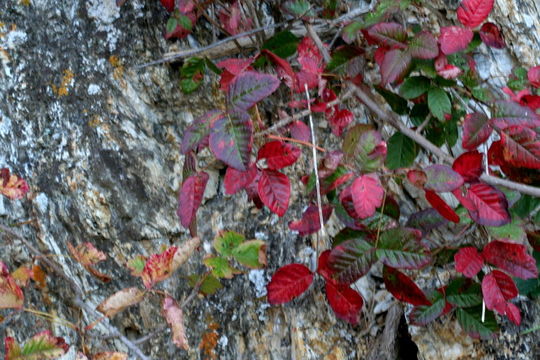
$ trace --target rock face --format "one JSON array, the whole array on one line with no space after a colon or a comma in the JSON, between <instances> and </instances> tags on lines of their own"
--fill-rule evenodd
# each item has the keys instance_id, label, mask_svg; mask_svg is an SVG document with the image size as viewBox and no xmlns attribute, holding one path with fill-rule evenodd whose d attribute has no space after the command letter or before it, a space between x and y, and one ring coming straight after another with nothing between
<instances>
[{"instance_id":1,"label":"rock face","mask_svg":"<svg viewBox=\"0 0 540 360\"><path fill-rule=\"evenodd\" d=\"M161 33L167 17L158 1L130 0L119 10L113 0L4 0L0 5L0 142L0 164L28 180L32 191L25 200L15 201L0 198L0 221L4 224L28 222L14 229L58 263L64 272L85 291L85 302L94 306L119 289L143 285L128 273L125 264L133 255L159 253L162 246L179 245L190 236L180 227L176 214L176 195L182 179L183 160L178 148L183 130L195 117L215 107L214 85L208 83L193 96L185 96L179 91L177 70L174 65L157 66L134 70L134 65L155 59L170 50ZM291 261L308 263L313 257L313 242L289 232L286 221L254 208L241 196L226 197L218 177L220 168L209 161L210 184L199 219L199 233L205 244L197 254L160 288L179 299L189 296L188 274L204 272L201 260L218 230L228 229L268 242L268 269L251 271L224 282L225 288L211 297L193 300L185 310L187 335L191 350L185 351L173 346L159 311L160 296L149 294L139 307L132 307L111 321L127 338L136 339L150 333L156 334L139 346L152 359L360 359L367 355L376 339L365 335L381 329L385 317L369 314L385 291L370 277L364 281L366 302L364 321L355 329L336 319L326 304L322 283L316 283L307 294L288 306L269 308L265 296L265 285L276 268ZM8 335L22 341L38 331L48 329L82 350L83 343L92 353L115 350L128 352L127 347L99 323L85 337L70 328L26 312L20 312L0 324L0 342ZM514 54L528 66L539 58L538 4L533 2L497 1L495 20L505 28ZM97 318L81 312L66 300L73 296L64 280L50 273L47 289L32 288L25 291L27 307L50 313L74 323L90 324ZM79 243L88 240L110 256L100 268L114 279L105 286L89 275L67 255L66 242ZM34 257L19 240L3 238L0 260L14 268ZM508 347L524 353L523 359L534 359L535 333L518 342L508 341ZM426 341L413 334L425 359L442 358L421 347ZM475 344L479 353L490 354L499 344ZM501 352L477 358L512 359ZM300 214L302 203L290 209L291 216ZM512 14L520 19L519 23L506 20ZM467 358L468 347L463 347L461 358ZM539 306L529 304L535 315ZM447 342L457 341L463 338L458 335ZM437 340L430 347L442 346ZM535 317L526 322L532 327Z\"/></svg>"}]
</instances>

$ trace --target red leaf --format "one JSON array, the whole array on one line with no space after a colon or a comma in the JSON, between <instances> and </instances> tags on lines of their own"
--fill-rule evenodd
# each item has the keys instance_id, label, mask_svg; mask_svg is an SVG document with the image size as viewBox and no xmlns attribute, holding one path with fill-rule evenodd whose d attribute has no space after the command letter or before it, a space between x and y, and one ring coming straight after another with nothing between
<instances>
[{"instance_id":1,"label":"red leaf","mask_svg":"<svg viewBox=\"0 0 540 360\"><path fill-rule=\"evenodd\" d=\"M535 131L535 130L519 126L510 126L501 131L501 138L503 149L503 156L506 161L512 165L518 167L524 167L532 169L540 169L540 134Z\"/></svg>"},{"instance_id":2,"label":"red leaf","mask_svg":"<svg viewBox=\"0 0 540 360\"><path fill-rule=\"evenodd\" d=\"M309 73L321 75L324 69L323 57L318 48L310 37L306 35L301 41L298 46L297 50L298 54L298 62L300 63L302 70Z\"/></svg>"},{"instance_id":3,"label":"red leaf","mask_svg":"<svg viewBox=\"0 0 540 360\"><path fill-rule=\"evenodd\" d=\"M419 188L424 188L425 183L427 182L427 177L424 171L420 170L418 170L412 169L414 170L409 170L407 173L407 179L415 186Z\"/></svg>"},{"instance_id":4,"label":"red leaf","mask_svg":"<svg viewBox=\"0 0 540 360\"><path fill-rule=\"evenodd\" d=\"M333 134L337 136L341 136L345 128L353 121L354 117L353 113L346 109L341 109L336 111L328 118L331 129Z\"/></svg>"},{"instance_id":5,"label":"red leaf","mask_svg":"<svg viewBox=\"0 0 540 360\"><path fill-rule=\"evenodd\" d=\"M396 49L404 49L408 46L406 45L407 39L407 33L405 29L401 24L395 23L379 23L374 25L369 29L367 33L370 40L375 42L380 45L391 48Z\"/></svg>"},{"instance_id":6,"label":"red leaf","mask_svg":"<svg viewBox=\"0 0 540 360\"><path fill-rule=\"evenodd\" d=\"M484 114L480 113L474 113L466 115L463 126L463 134L462 145L464 149L468 150L472 150L487 140L491 134L493 130L489 122L489 120Z\"/></svg>"},{"instance_id":7,"label":"red leaf","mask_svg":"<svg viewBox=\"0 0 540 360\"><path fill-rule=\"evenodd\" d=\"M525 245L514 243L508 241L494 240L485 246L482 255L484 257L485 261L506 271L516 277L523 279L533 279L538 277L538 270L536 266L536 262L534 258L528 254Z\"/></svg>"},{"instance_id":8,"label":"red leaf","mask_svg":"<svg viewBox=\"0 0 540 360\"><path fill-rule=\"evenodd\" d=\"M174 9L175 4L175 0L160 0L161 4L165 7L168 12L172 12Z\"/></svg>"},{"instance_id":9,"label":"red leaf","mask_svg":"<svg viewBox=\"0 0 540 360\"><path fill-rule=\"evenodd\" d=\"M273 75L260 73L253 71L246 71L237 76L231 84L227 100L234 110L241 110L246 111L254 105L274 92L280 84L280 81Z\"/></svg>"},{"instance_id":10,"label":"red leaf","mask_svg":"<svg viewBox=\"0 0 540 360\"><path fill-rule=\"evenodd\" d=\"M427 180L424 186L427 189L432 190L438 192L447 192L452 191L456 189L462 185L464 181L460 174L451 169L449 166L437 164L434 164L424 169L425 173L427 177Z\"/></svg>"},{"instance_id":11,"label":"red leaf","mask_svg":"<svg viewBox=\"0 0 540 360\"><path fill-rule=\"evenodd\" d=\"M452 64L449 64L446 56L442 52L436 59L434 65L438 75L446 79L454 79L461 75L464 72L460 68Z\"/></svg>"},{"instance_id":12,"label":"red leaf","mask_svg":"<svg viewBox=\"0 0 540 360\"><path fill-rule=\"evenodd\" d=\"M434 192L430 190L425 190L426 199L437 211L441 215L446 219L455 223L459 223L460 219L454 210L440 197Z\"/></svg>"},{"instance_id":13,"label":"red leaf","mask_svg":"<svg viewBox=\"0 0 540 360\"><path fill-rule=\"evenodd\" d=\"M305 211L302 216L301 220L293 221L289 222L289 229L294 231L298 231L300 236L303 236L317 232L321 228L320 223L319 213L319 209L317 205L310 205ZM332 206L328 205L323 205L322 211L323 215L323 220L325 224L332 212Z\"/></svg>"},{"instance_id":14,"label":"red leaf","mask_svg":"<svg viewBox=\"0 0 540 360\"><path fill-rule=\"evenodd\" d=\"M288 208L290 196L290 182L288 177L284 174L278 171L266 169L262 171L258 184L258 194L263 203L273 212L279 216L283 216Z\"/></svg>"},{"instance_id":15,"label":"red leaf","mask_svg":"<svg viewBox=\"0 0 540 360\"><path fill-rule=\"evenodd\" d=\"M289 166L295 163L301 154L301 150L297 147L288 143L280 141L271 141L266 143L259 149L258 154L257 160L266 159L266 162L269 169L276 170Z\"/></svg>"},{"instance_id":16,"label":"red leaf","mask_svg":"<svg viewBox=\"0 0 540 360\"><path fill-rule=\"evenodd\" d=\"M253 182L257 176L258 169L255 164L252 164L247 171L240 171L234 168L229 166L226 171L224 178L225 193L230 195L235 193L245 188Z\"/></svg>"},{"instance_id":17,"label":"red leaf","mask_svg":"<svg viewBox=\"0 0 540 360\"><path fill-rule=\"evenodd\" d=\"M266 49L262 49L261 53L266 55L277 67L278 76L282 79L284 79L285 83L289 88L294 89L297 87L295 83L296 79L295 73L290 64L284 59L278 56L272 52Z\"/></svg>"},{"instance_id":18,"label":"red leaf","mask_svg":"<svg viewBox=\"0 0 540 360\"><path fill-rule=\"evenodd\" d=\"M501 49L505 47L505 43L501 33L498 27L494 23L488 22L483 24L480 30L479 34L482 41L487 45L494 48Z\"/></svg>"},{"instance_id":19,"label":"red leaf","mask_svg":"<svg viewBox=\"0 0 540 360\"><path fill-rule=\"evenodd\" d=\"M514 101L501 100L495 102L495 108L493 112L493 118L490 120L492 125L501 130L503 130L510 126L517 126L517 125L533 129L540 127L540 116L526 106L522 106Z\"/></svg>"},{"instance_id":20,"label":"red leaf","mask_svg":"<svg viewBox=\"0 0 540 360\"><path fill-rule=\"evenodd\" d=\"M219 20L225 30L231 35L235 35L241 32L244 32L252 28L252 19L244 17L243 18L238 1L234 1L232 4L228 4L227 9L223 8L219 14Z\"/></svg>"},{"instance_id":21,"label":"red leaf","mask_svg":"<svg viewBox=\"0 0 540 360\"><path fill-rule=\"evenodd\" d=\"M274 274L270 282L267 286L268 298L268 302L272 305L282 304L290 301L299 296L307 290L313 281L313 273L305 265L293 263L279 268Z\"/></svg>"},{"instance_id":22,"label":"red leaf","mask_svg":"<svg viewBox=\"0 0 540 360\"><path fill-rule=\"evenodd\" d=\"M529 83L536 88L540 88L540 66L536 66L529 69L527 75Z\"/></svg>"},{"instance_id":23,"label":"red leaf","mask_svg":"<svg viewBox=\"0 0 540 360\"><path fill-rule=\"evenodd\" d=\"M381 86L384 87L390 83L399 82L405 75L409 69L412 60L411 55L409 52L396 49L389 51L385 53L383 61L380 65L381 79Z\"/></svg>"},{"instance_id":24,"label":"red leaf","mask_svg":"<svg viewBox=\"0 0 540 360\"><path fill-rule=\"evenodd\" d=\"M308 126L303 122L298 120L291 123L290 128L291 137L298 140L309 142L311 139L310 130Z\"/></svg>"},{"instance_id":25,"label":"red leaf","mask_svg":"<svg viewBox=\"0 0 540 360\"><path fill-rule=\"evenodd\" d=\"M423 305L431 305L431 302L426 297L424 293L408 276L396 269L385 265L383 271L383 277L386 288L396 299L409 303L416 306Z\"/></svg>"},{"instance_id":26,"label":"red leaf","mask_svg":"<svg viewBox=\"0 0 540 360\"><path fill-rule=\"evenodd\" d=\"M19 199L21 198L29 191L29 187L26 181L16 175L10 174L9 169L3 167L0 171L0 193L12 200Z\"/></svg>"},{"instance_id":27,"label":"red leaf","mask_svg":"<svg viewBox=\"0 0 540 360\"><path fill-rule=\"evenodd\" d=\"M471 218L480 225L491 226L501 226L507 224L511 221L510 215L508 211L508 204L505 195L494 187L484 183L478 183L470 186L466 194L462 196L460 189L456 189L453 193L458 199L463 206L467 209Z\"/></svg>"},{"instance_id":28,"label":"red leaf","mask_svg":"<svg viewBox=\"0 0 540 360\"><path fill-rule=\"evenodd\" d=\"M106 254L94 247L94 245L89 242L85 242L80 244L75 247L69 242L67 242L67 247L69 252L75 259L78 262L88 271L95 276L100 280L104 282L109 282L112 278L102 273L92 266L106 259Z\"/></svg>"},{"instance_id":29,"label":"red leaf","mask_svg":"<svg viewBox=\"0 0 540 360\"><path fill-rule=\"evenodd\" d=\"M508 300L515 298L518 294L517 288L511 277L500 271L494 270L485 276L482 281L482 291L486 307L491 310L495 310L502 315L506 315L506 305Z\"/></svg>"},{"instance_id":30,"label":"red leaf","mask_svg":"<svg viewBox=\"0 0 540 360\"><path fill-rule=\"evenodd\" d=\"M225 92L228 92L230 84L236 79L236 77L245 71L252 69L251 65L254 60L253 56L245 59L240 59L232 58L226 59L216 64L217 67L223 70L220 76L220 89Z\"/></svg>"},{"instance_id":31,"label":"red leaf","mask_svg":"<svg viewBox=\"0 0 540 360\"><path fill-rule=\"evenodd\" d=\"M334 270L330 269L328 261L331 250L325 250L325 251L321 253L318 260L317 273L321 275L327 282L333 282L337 281L333 278Z\"/></svg>"},{"instance_id":32,"label":"red leaf","mask_svg":"<svg viewBox=\"0 0 540 360\"><path fill-rule=\"evenodd\" d=\"M526 106L531 109L531 110L536 111L540 108L540 95L525 95L520 99L520 104Z\"/></svg>"},{"instance_id":33,"label":"red leaf","mask_svg":"<svg viewBox=\"0 0 540 360\"><path fill-rule=\"evenodd\" d=\"M363 305L363 299L359 293L351 288L349 285L339 284L331 282L326 282L326 291L327 299L330 305L337 317L353 325L357 325L360 316L360 312Z\"/></svg>"},{"instance_id":34,"label":"red leaf","mask_svg":"<svg viewBox=\"0 0 540 360\"><path fill-rule=\"evenodd\" d=\"M179 202L177 211L177 215L179 216L181 224L187 229L195 217L198 209L202 202L204 192L209 176L206 172L199 172L190 176L183 182L179 197Z\"/></svg>"},{"instance_id":35,"label":"red leaf","mask_svg":"<svg viewBox=\"0 0 540 360\"><path fill-rule=\"evenodd\" d=\"M457 16L459 21L465 26L472 28L476 27L486 20L493 7L494 0L464 0L461 4L457 11Z\"/></svg>"},{"instance_id":36,"label":"red leaf","mask_svg":"<svg viewBox=\"0 0 540 360\"><path fill-rule=\"evenodd\" d=\"M509 302L506 304L506 308L505 313L509 320L519 326L521 322L521 314L519 308L514 304Z\"/></svg>"},{"instance_id":37,"label":"red leaf","mask_svg":"<svg viewBox=\"0 0 540 360\"><path fill-rule=\"evenodd\" d=\"M174 268L174 260L175 254L178 248L173 246L163 252L163 253L151 255L147 260L141 275L144 284L147 289L150 289L156 282L161 281L167 279L171 275Z\"/></svg>"},{"instance_id":38,"label":"red leaf","mask_svg":"<svg viewBox=\"0 0 540 360\"><path fill-rule=\"evenodd\" d=\"M446 55L452 54L466 49L468 45L471 41L473 37L473 33L470 29L457 26L450 26L441 28L441 33L439 37L439 41L442 52Z\"/></svg>"},{"instance_id":39,"label":"red leaf","mask_svg":"<svg viewBox=\"0 0 540 360\"><path fill-rule=\"evenodd\" d=\"M357 177L350 186L351 195L356 214L361 218L367 218L373 215L378 207L382 204L384 194L384 190L377 175L375 174L368 174Z\"/></svg>"},{"instance_id":40,"label":"red leaf","mask_svg":"<svg viewBox=\"0 0 540 360\"><path fill-rule=\"evenodd\" d=\"M473 182L477 181L482 174L484 169L483 164L483 153L480 153L476 150L464 153L457 158L452 165L452 169L458 173L462 176L465 182Z\"/></svg>"},{"instance_id":41,"label":"red leaf","mask_svg":"<svg viewBox=\"0 0 540 360\"><path fill-rule=\"evenodd\" d=\"M476 248L472 247L464 247L459 250L454 256L456 271L463 274L469 278L473 278L482 268L484 261L482 257Z\"/></svg>"}]
</instances>

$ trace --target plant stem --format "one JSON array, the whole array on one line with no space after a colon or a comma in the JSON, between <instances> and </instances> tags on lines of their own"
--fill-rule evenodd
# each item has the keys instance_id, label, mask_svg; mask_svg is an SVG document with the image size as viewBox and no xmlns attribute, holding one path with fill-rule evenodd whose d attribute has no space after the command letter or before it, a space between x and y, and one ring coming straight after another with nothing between
<instances>
[{"instance_id":1,"label":"plant stem","mask_svg":"<svg viewBox=\"0 0 540 360\"><path fill-rule=\"evenodd\" d=\"M296 143L312 148L314 148L322 152L326 152L325 148L320 147L309 142L292 138L286 137L277 136L277 135L268 134L267 137L270 139L285 141Z\"/></svg>"}]
</instances>

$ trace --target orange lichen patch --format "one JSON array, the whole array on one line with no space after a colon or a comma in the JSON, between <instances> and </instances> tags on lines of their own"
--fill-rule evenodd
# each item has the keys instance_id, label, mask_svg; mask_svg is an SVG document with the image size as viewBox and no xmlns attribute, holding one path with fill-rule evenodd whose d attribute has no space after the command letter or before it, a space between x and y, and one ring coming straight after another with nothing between
<instances>
[{"instance_id":1,"label":"orange lichen patch","mask_svg":"<svg viewBox=\"0 0 540 360\"><path fill-rule=\"evenodd\" d=\"M32 268L33 280L37 282L40 288L42 288L42 289L46 287L46 274L40 266L36 265L35 264Z\"/></svg>"},{"instance_id":2,"label":"orange lichen patch","mask_svg":"<svg viewBox=\"0 0 540 360\"><path fill-rule=\"evenodd\" d=\"M31 4L31 0L20 0L21 5L26 6L30 6Z\"/></svg>"},{"instance_id":3,"label":"orange lichen patch","mask_svg":"<svg viewBox=\"0 0 540 360\"><path fill-rule=\"evenodd\" d=\"M54 94L58 96L65 96L69 94L69 91L68 87L72 84L74 78L74 74L70 69L66 69L63 73L64 74L61 81L60 86L52 85L51 86Z\"/></svg>"},{"instance_id":4,"label":"orange lichen patch","mask_svg":"<svg viewBox=\"0 0 540 360\"><path fill-rule=\"evenodd\" d=\"M209 331L205 332L202 336L201 342L199 345L199 349L202 350L205 359L213 359L211 360L217 359L217 355L215 351L218 342L219 336L216 330L219 328L219 324L215 323L216 322L211 322L208 326Z\"/></svg>"},{"instance_id":5,"label":"orange lichen patch","mask_svg":"<svg viewBox=\"0 0 540 360\"><path fill-rule=\"evenodd\" d=\"M103 122L100 116L98 115L94 115L88 122L88 124L89 126L94 128L98 126Z\"/></svg>"},{"instance_id":6,"label":"orange lichen patch","mask_svg":"<svg viewBox=\"0 0 540 360\"><path fill-rule=\"evenodd\" d=\"M112 54L109 58L109 63L112 65L113 69L113 75L114 79L120 82L124 88L125 84L122 78L124 73L124 67L121 62L121 61L117 56L113 55Z\"/></svg>"}]
</instances>

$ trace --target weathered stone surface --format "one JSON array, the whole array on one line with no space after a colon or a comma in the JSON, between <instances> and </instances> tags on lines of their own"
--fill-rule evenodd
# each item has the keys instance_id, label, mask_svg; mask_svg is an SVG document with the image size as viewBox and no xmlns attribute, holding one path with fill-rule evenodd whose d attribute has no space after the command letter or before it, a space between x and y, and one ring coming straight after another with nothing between
<instances>
[{"instance_id":1,"label":"weathered stone surface","mask_svg":"<svg viewBox=\"0 0 540 360\"><path fill-rule=\"evenodd\" d=\"M125 262L135 255L157 253L164 246L180 244L189 234L180 227L176 214L176 196L182 177L183 159L177 147L183 130L195 117L216 106L215 85L208 83L193 96L185 96L179 91L176 65L164 65L134 70L133 65L152 60L169 51L171 46L163 40L162 31L166 16L158 1L130 0L119 10L113 0L62 1L34 0L5 0L0 5L0 142L0 163L28 180L32 190L27 200L13 201L0 198L0 221L4 224L32 221L15 229L60 264L64 272L84 289L87 302L94 307L115 291L130 286L143 286L125 268ZM139 347L154 359L299 359L363 359L374 343L373 336L384 326L384 316L372 314L388 310L387 295L375 277L366 277L357 284L366 299L364 321L355 329L336 319L326 303L322 282L316 282L306 294L287 306L269 308L265 298L265 285L277 267L293 261L313 264L315 239L297 237L288 230L287 221L247 204L245 195L226 196L218 177L220 168L207 157L211 180L199 218L200 235L205 243L200 252L159 288L182 300L190 294L186 276L205 271L200 259L211 249L210 243L218 230L231 229L268 242L268 269L248 272L224 283L226 288L207 298L197 298L185 308L186 325L191 349L188 353L173 346L159 311L160 296L151 293L138 307L131 308L111 320L127 338L135 339L154 332L154 336ZM0 325L0 342L8 334L22 341L37 331L49 328L79 348L84 344L93 352L112 350L127 351L126 346L99 323L87 336L23 311ZM82 313L68 301L73 295L64 280L51 274L46 291L32 288L25 291L27 307L54 314L72 322L92 323L97 318ZM115 279L104 286L67 256L66 241L77 243L88 240L110 255L105 264L97 266ZM453 348L466 338L458 330L445 340L435 337L436 331L421 329L432 341L418 335L413 336L425 359L442 358L423 347ZM499 21L501 12L493 19L508 28L508 39L517 39L512 48L527 66L535 62L527 54L539 54L538 49L517 36L537 26L538 19L513 34L511 25ZM33 257L20 241L3 239L0 260L15 268ZM516 341L516 328L504 333L509 339L506 349L529 348L523 354L533 354L534 334ZM465 355L473 346L477 354L488 354L499 347L496 342L485 346L471 341L461 347ZM300 215L302 204L295 200L290 215ZM536 317L529 316L525 326L533 326Z\"/></svg>"}]
</instances>

